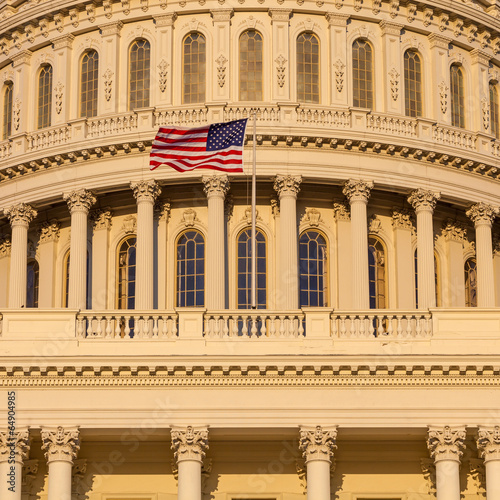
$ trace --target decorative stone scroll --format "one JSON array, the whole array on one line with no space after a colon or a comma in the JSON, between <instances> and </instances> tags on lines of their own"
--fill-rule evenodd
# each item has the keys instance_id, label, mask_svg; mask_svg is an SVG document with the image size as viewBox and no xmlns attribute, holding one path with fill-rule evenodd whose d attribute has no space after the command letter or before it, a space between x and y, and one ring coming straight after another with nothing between
<instances>
[{"instance_id":1,"label":"decorative stone scroll","mask_svg":"<svg viewBox=\"0 0 500 500\"><path fill-rule=\"evenodd\" d=\"M446 114L447 108L447 104L448 92L449 88L443 80L438 86L439 90L440 101L440 105L442 114Z\"/></svg>"},{"instance_id":2,"label":"decorative stone scroll","mask_svg":"<svg viewBox=\"0 0 500 500\"><path fill-rule=\"evenodd\" d=\"M420 211L429 211L433 212L435 208L437 201L440 199L441 195L440 193L431 191L419 188L411 193L409 197L408 196L408 201L412 206L417 213Z\"/></svg>"},{"instance_id":3,"label":"decorative stone scroll","mask_svg":"<svg viewBox=\"0 0 500 500\"><path fill-rule=\"evenodd\" d=\"M324 429L320 426L316 426L315 428L300 428L300 434L299 447L303 454L306 463L313 460L322 460L330 462L336 447L337 428L328 429Z\"/></svg>"},{"instance_id":4,"label":"decorative stone scroll","mask_svg":"<svg viewBox=\"0 0 500 500\"><path fill-rule=\"evenodd\" d=\"M336 88L339 93L343 93L344 84L344 80L345 68L346 66L343 61L339 58L334 64L334 65Z\"/></svg>"},{"instance_id":5,"label":"decorative stone scroll","mask_svg":"<svg viewBox=\"0 0 500 500\"><path fill-rule=\"evenodd\" d=\"M80 448L79 431L77 428L64 429L64 428L60 426L55 429L42 428L41 432L42 444L42 449L49 464L54 461L65 461L73 463L77 456Z\"/></svg>"},{"instance_id":6,"label":"decorative stone scroll","mask_svg":"<svg viewBox=\"0 0 500 500\"><path fill-rule=\"evenodd\" d=\"M208 428L196 428L189 426L184 429L172 429L171 432L172 443L171 447L174 451L174 457L177 463L184 460L197 460L202 462L205 457L208 446Z\"/></svg>"},{"instance_id":7,"label":"decorative stone scroll","mask_svg":"<svg viewBox=\"0 0 500 500\"><path fill-rule=\"evenodd\" d=\"M133 191L134 196L138 203L141 202L146 201L154 203L158 197L161 193L161 189L157 181L153 180L149 180L145 181L133 182L129 185Z\"/></svg>"},{"instance_id":8,"label":"decorative stone scroll","mask_svg":"<svg viewBox=\"0 0 500 500\"><path fill-rule=\"evenodd\" d=\"M223 88L225 84L226 72L226 64L228 61L226 57L222 54L220 54L218 58L215 61L217 65L217 75L218 83L219 87Z\"/></svg>"},{"instance_id":9,"label":"decorative stone scroll","mask_svg":"<svg viewBox=\"0 0 500 500\"><path fill-rule=\"evenodd\" d=\"M446 426L442 428L429 428L428 431L427 446L431 456L436 462L443 460L448 460L459 461L462 456L465 449L466 430L465 427L456 427Z\"/></svg>"},{"instance_id":10,"label":"decorative stone scroll","mask_svg":"<svg viewBox=\"0 0 500 500\"><path fill-rule=\"evenodd\" d=\"M300 190L300 185L302 181L302 176L282 175L276 175L274 183L274 188L279 195L280 199L284 196L290 196L297 197Z\"/></svg>"},{"instance_id":11,"label":"decorative stone scroll","mask_svg":"<svg viewBox=\"0 0 500 500\"><path fill-rule=\"evenodd\" d=\"M367 203L372 189L374 185L372 181L355 180L351 179L346 181L343 188L343 194L346 196L350 203L354 201L362 201Z\"/></svg>"},{"instance_id":12,"label":"decorative stone scroll","mask_svg":"<svg viewBox=\"0 0 500 500\"><path fill-rule=\"evenodd\" d=\"M104 72L103 76L104 80L104 89L105 97L106 101L110 101L112 94L113 75L114 75L113 71L109 68Z\"/></svg>"},{"instance_id":13,"label":"decorative stone scroll","mask_svg":"<svg viewBox=\"0 0 500 500\"><path fill-rule=\"evenodd\" d=\"M286 66L287 59L281 54L275 59L277 74L277 82L279 87L281 88L283 87L285 82Z\"/></svg>"},{"instance_id":14,"label":"decorative stone scroll","mask_svg":"<svg viewBox=\"0 0 500 500\"><path fill-rule=\"evenodd\" d=\"M227 175L218 175L214 174L214 175L203 176L202 181L204 184L204 192L207 197L218 196L224 198L228 191L230 187L230 183Z\"/></svg>"},{"instance_id":15,"label":"decorative stone scroll","mask_svg":"<svg viewBox=\"0 0 500 500\"><path fill-rule=\"evenodd\" d=\"M494 220L499 213L499 208L481 202L471 206L466 212L466 216L470 218L474 223L476 225L487 225L492 226Z\"/></svg>"},{"instance_id":16,"label":"decorative stone scroll","mask_svg":"<svg viewBox=\"0 0 500 500\"><path fill-rule=\"evenodd\" d=\"M84 189L80 189L63 195L63 199L67 202L70 213L77 211L82 211L88 213L89 209L96 203L96 198L93 192Z\"/></svg>"},{"instance_id":17,"label":"decorative stone scroll","mask_svg":"<svg viewBox=\"0 0 500 500\"><path fill-rule=\"evenodd\" d=\"M391 93L392 100L397 101L399 96L399 79L400 75L398 71L393 67L389 72L389 79L390 83Z\"/></svg>"},{"instance_id":18,"label":"decorative stone scroll","mask_svg":"<svg viewBox=\"0 0 500 500\"><path fill-rule=\"evenodd\" d=\"M164 59L162 59L158 65L158 69L159 71L158 75L159 79L159 86L160 90L162 93L166 91L167 85L167 80L169 63Z\"/></svg>"},{"instance_id":19,"label":"decorative stone scroll","mask_svg":"<svg viewBox=\"0 0 500 500\"><path fill-rule=\"evenodd\" d=\"M8 217L11 226L20 225L28 227L31 221L37 216L38 212L33 208L29 205L22 203L17 205L12 206L4 210L4 214Z\"/></svg>"}]
</instances>

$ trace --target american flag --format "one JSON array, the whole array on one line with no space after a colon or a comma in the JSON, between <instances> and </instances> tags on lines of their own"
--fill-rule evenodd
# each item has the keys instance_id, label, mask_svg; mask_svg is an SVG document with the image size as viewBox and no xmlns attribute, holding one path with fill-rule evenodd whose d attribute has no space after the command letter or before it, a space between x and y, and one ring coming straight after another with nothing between
<instances>
[{"instance_id":1,"label":"american flag","mask_svg":"<svg viewBox=\"0 0 500 500\"><path fill-rule=\"evenodd\" d=\"M196 128L168 127L161 127L158 132L153 143L150 155L150 171L161 165L170 166L180 172L188 171L198 168L203 168L233 172L243 172L242 165L242 155L245 132L248 119L244 119L223 123L218 123Z\"/></svg>"}]
</instances>

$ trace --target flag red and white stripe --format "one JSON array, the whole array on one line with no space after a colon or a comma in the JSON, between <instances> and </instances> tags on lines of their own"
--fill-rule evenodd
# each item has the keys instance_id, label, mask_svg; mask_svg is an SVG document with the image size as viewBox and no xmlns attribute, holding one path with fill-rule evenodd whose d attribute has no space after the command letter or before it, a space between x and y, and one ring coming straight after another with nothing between
<instances>
[{"instance_id":1,"label":"flag red and white stripe","mask_svg":"<svg viewBox=\"0 0 500 500\"><path fill-rule=\"evenodd\" d=\"M153 143L150 155L150 170L154 170L161 165L167 165L181 172L189 171L198 168L204 168L232 172L243 172L242 162L243 143L247 119L209 125L196 128L166 127L160 128Z\"/></svg>"}]
</instances>

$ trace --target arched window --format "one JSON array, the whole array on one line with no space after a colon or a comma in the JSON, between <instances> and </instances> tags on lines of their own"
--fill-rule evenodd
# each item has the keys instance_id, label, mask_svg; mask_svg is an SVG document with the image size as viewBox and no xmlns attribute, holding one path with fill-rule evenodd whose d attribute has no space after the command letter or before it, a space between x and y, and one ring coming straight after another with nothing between
<instances>
[{"instance_id":1,"label":"arched window","mask_svg":"<svg viewBox=\"0 0 500 500\"><path fill-rule=\"evenodd\" d=\"M440 279L440 273L439 260L436 252L434 252L434 275L435 283L436 305L437 307L441 307ZM415 249L414 256L414 271L415 291L415 295L416 307L418 310L418 264L417 249Z\"/></svg>"},{"instance_id":2,"label":"arched window","mask_svg":"<svg viewBox=\"0 0 500 500\"><path fill-rule=\"evenodd\" d=\"M387 295L386 288L387 284L386 273L386 258L385 247L379 239L371 235L368 240L369 276L369 283L370 305L370 309L382 309L386 307L387 303Z\"/></svg>"},{"instance_id":3,"label":"arched window","mask_svg":"<svg viewBox=\"0 0 500 500\"><path fill-rule=\"evenodd\" d=\"M34 308L38 307L39 287L39 263L35 260L29 260L27 266L27 285L26 308Z\"/></svg>"},{"instance_id":4,"label":"arched window","mask_svg":"<svg viewBox=\"0 0 500 500\"><path fill-rule=\"evenodd\" d=\"M150 44L147 40L139 39L133 42L130 48L129 57L129 109L131 110L149 106L150 80Z\"/></svg>"},{"instance_id":5,"label":"arched window","mask_svg":"<svg viewBox=\"0 0 500 500\"><path fill-rule=\"evenodd\" d=\"M41 68L38 78L38 95L37 118L37 128L40 129L51 126L52 87L53 70L51 65L46 65Z\"/></svg>"},{"instance_id":6,"label":"arched window","mask_svg":"<svg viewBox=\"0 0 500 500\"><path fill-rule=\"evenodd\" d=\"M261 101L263 97L263 42L261 34L255 30L247 30L241 34L239 41L239 97L241 101Z\"/></svg>"},{"instance_id":7,"label":"arched window","mask_svg":"<svg viewBox=\"0 0 500 500\"><path fill-rule=\"evenodd\" d=\"M199 231L191 230L182 234L179 238L177 244L177 307L204 307L205 276L205 241L203 236Z\"/></svg>"},{"instance_id":8,"label":"arched window","mask_svg":"<svg viewBox=\"0 0 500 500\"><path fill-rule=\"evenodd\" d=\"M183 45L183 78L182 89L183 103L187 104L194 103L201 103L205 102L205 90L206 86L205 82L206 68L206 44L205 37L199 33L191 33L184 38Z\"/></svg>"},{"instance_id":9,"label":"arched window","mask_svg":"<svg viewBox=\"0 0 500 500\"><path fill-rule=\"evenodd\" d=\"M252 255L251 248L251 229L247 228L240 233L237 239L237 253L238 257L237 264L237 305L238 309L251 309L251 259ZM267 265L266 240L263 232L258 229L256 231L256 300L257 308L261 309L265 309L267 305Z\"/></svg>"},{"instance_id":10,"label":"arched window","mask_svg":"<svg viewBox=\"0 0 500 500\"><path fill-rule=\"evenodd\" d=\"M422 64L421 59L418 53L412 50L407 50L404 55L404 72L405 94L405 111L407 116L414 117L418 117L422 116Z\"/></svg>"},{"instance_id":11,"label":"arched window","mask_svg":"<svg viewBox=\"0 0 500 500\"><path fill-rule=\"evenodd\" d=\"M118 246L117 271L117 309L135 309L135 303L136 266L136 236L131 236L124 239Z\"/></svg>"},{"instance_id":12,"label":"arched window","mask_svg":"<svg viewBox=\"0 0 500 500\"><path fill-rule=\"evenodd\" d=\"M371 45L366 41L362 39L358 39L353 42L352 51L353 77L353 106L371 109L373 106L373 51Z\"/></svg>"},{"instance_id":13,"label":"arched window","mask_svg":"<svg viewBox=\"0 0 500 500\"><path fill-rule=\"evenodd\" d=\"M466 307L477 307L477 264L475 258L469 258L465 263L464 269L465 287L465 303Z\"/></svg>"},{"instance_id":14,"label":"arched window","mask_svg":"<svg viewBox=\"0 0 500 500\"><path fill-rule=\"evenodd\" d=\"M451 118L452 126L463 128L465 128L465 114L464 91L464 80L463 71L461 67L457 65L452 65L450 69L450 84L451 88L450 92L451 102Z\"/></svg>"},{"instance_id":15,"label":"arched window","mask_svg":"<svg viewBox=\"0 0 500 500\"><path fill-rule=\"evenodd\" d=\"M327 253L327 246L326 241L323 235L317 231L309 230L302 234L299 241L299 282L300 292L299 299L300 307L308 307L327 306L328 300L328 276Z\"/></svg>"},{"instance_id":16,"label":"arched window","mask_svg":"<svg viewBox=\"0 0 500 500\"><path fill-rule=\"evenodd\" d=\"M94 50L90 50L84 54L81 62L80 97L80 117L93 117L97 115L98 89L98 53Z\"/></svg>"},{"instance_id":17,"label":"arched window","mask_svg":"<svg viewBox=\"0 0 500 500\"><path fill-rule=\"evenodd\" d=\"M319 91L320 74L319 57L319 42L318 38L314 33L306 32L299 35L297 39L297 100L300 102L315 103L319 103L320 96Z\"/></svg>"},{"instance_id":18,"label":"arched window","mask_svg":"<svg viewBox=\"0 0 500 500\"><path fill-rule=\"evenodd\" d=\"M491 132L496 138L500 138L500 133L499 104L499 99L497 85L493 82L489 82L490 107L490 120Z\"/></svg>"},{"instance_id":19,"label":"arched window","mask_svg":"<svg viewBox=\"0 0 500 500\"><path fill-rule=\"evenodd\" d=\"M13 85L10 81L5 86L3 98L3 116L2 139L5 140L10 136L12 132L12 120L13 98Z\"/></svg>"}]
</instances>

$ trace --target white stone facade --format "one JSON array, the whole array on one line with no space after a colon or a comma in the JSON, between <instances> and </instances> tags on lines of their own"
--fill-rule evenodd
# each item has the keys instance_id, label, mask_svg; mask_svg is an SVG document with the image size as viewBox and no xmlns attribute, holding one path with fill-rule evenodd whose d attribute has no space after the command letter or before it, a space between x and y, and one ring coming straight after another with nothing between
<instances>
[{"instance_id":1,"label":"white stone facade","mask_svg":"<svg viewBox=\"0 0 500 500\"><path fill-rule=\"evenodd\" d=\"M76 3L64 2L0 1L0 311L0 500L457 500L500 499L500 271L498 110L490 92L500 84L500 9L494 1L412 2L369 0L282 0L196 1L108 0ZM200 170L181 174L169 168L148 169L150 147L159 125L195 126L247 117L257 112L257 203L259 310L246 308L244 236L250 225L251 135L247 132L243 175ZM262 36L262 100L241 101L240 36L251 29ZM204 101L186 105L183 43L192 32L204 35L206 52ZM149 98L147 106L130 110L130 47L137 39L149 42ZM297 37L312 33L319 43L316 102L301 102ZM373 107L355 107L353 42L365 40L373 50ZM91 50L98 54L96 116L81 117L81 61ZM416 117L407 112L405 54L409 49L421 58L421 111ZM52 66L49 127L40 127L39 71ZM463 126L456 126L451 67L460 67L463 77ZM319 238L313 271L305 272L304 234Z\"/></svg>"}]
</instances>

